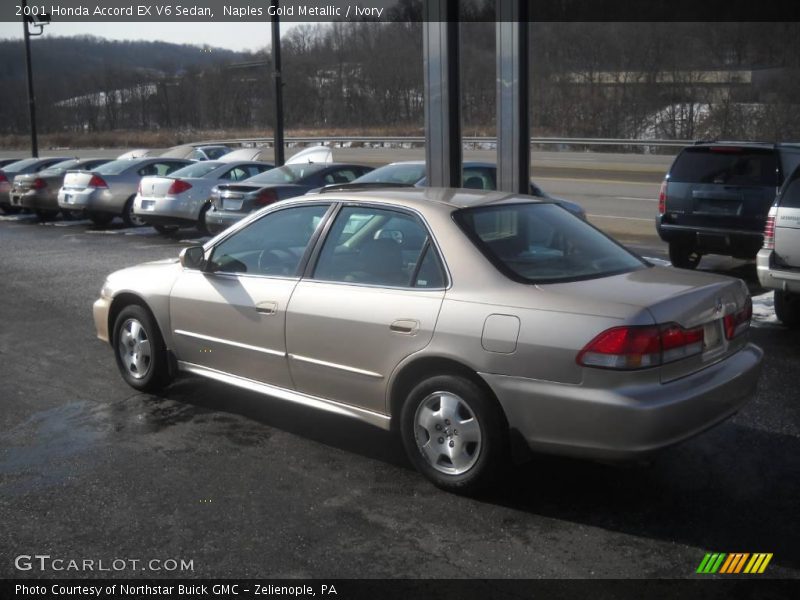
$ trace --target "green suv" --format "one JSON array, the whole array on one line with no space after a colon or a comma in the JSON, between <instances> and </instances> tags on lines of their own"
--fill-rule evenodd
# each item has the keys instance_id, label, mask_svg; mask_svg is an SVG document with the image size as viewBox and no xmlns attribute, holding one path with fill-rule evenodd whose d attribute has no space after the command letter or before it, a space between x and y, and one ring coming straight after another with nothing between
<instances>
[{"instance_id":1,"label":"green suv","mask_svg":"<svg viewBox=\"0 0 800 600\"><path fill-rule=\"evenodd\" d=\"M746 259L753 259L763 244L763 234L768 212L777 192L784 180L800 163L800 144L775 144L744 142L700 142L682 150L675 159L661 186L656 227L660 238L669 244L669 257L675 267L695 269L704 254L717 254Z\"/></svg>"}]
</instances>

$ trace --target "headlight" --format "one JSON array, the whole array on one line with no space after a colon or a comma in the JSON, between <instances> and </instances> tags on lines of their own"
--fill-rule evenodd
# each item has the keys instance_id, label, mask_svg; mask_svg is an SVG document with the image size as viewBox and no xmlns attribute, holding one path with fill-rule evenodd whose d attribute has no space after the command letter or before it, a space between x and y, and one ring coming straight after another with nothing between
<instances>
[{"instance_id":1,"label":"headlight","mask_svg":"<svg viewBox=\"0 0 800 600\"><path fill-rule=\"evenodd\" d=\"M109 283L107 279L103 285L100 292L101 297L106 298L111 298L113 294L113 288Z\"/></svg>"}]
</instances>

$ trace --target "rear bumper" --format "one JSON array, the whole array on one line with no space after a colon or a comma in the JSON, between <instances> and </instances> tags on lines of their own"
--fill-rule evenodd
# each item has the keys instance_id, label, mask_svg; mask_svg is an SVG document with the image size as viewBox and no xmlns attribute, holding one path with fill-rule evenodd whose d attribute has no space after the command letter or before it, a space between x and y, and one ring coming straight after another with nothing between
<instances>
[{"instance_id":1,"label":"rear bumper","mask_svg":"<svg viewBox=\"0 0 800 600\"><path fill-rule=\"evenodd\" d=\"M775 268L772 260L774 251L770 249L762 249L758 254L756 259L758 280L762 287L769 289L776 289L796 293L800 293L800 270L791 270Z\"/></svg>"},{"instance_id":2,"label":"rear bumper","mask_svg":"<svg viewBox=\"0 0 800 600\"><path fill-rule=\"evenodd\" d=\"M593 389L580 386L489 374L480 374L495 393L506 414L511 429L519 432L533 450L590 458L610 460L628 460L643 456L696 435L722 421L739 410L755 391L761 368L763 352L754 344L747 344L741 351L703 370L667 383L616 389Z\"/></svg>"},{"instance_id":3,"label":"rear bumper","mask_svg":"<svg viewBox=\"0 0 800 600\"><path fill-rule=\"evenodd\" d=\"M116 198L108 188L87 188L83 190L74 190L62 188L59 192L58 197L58 205L61 209L72 210L85 210L95 212L100 212L111 213L115 215L121 214L125 203L125 199Z\"/></svg>"},{"instance_id":4,"label":"rear bumper","mask_svg":"<svg viewBox=\"0 0 800 600\"><path fill-rule=\"evenodd\" d=\"M218 211L213 208L206 213L205 220L207 228L214 233L218 233L224 230L246 217L249 213L229 211Z\"/></svg>"},{"instance_id":5,"label":"rear bumper","mask_svg":"<svg viewBox=\"0 0 800 600\"><path fill-rule=\"evenodd\" d=\"M134 201L133 209L134 213L147 223L156 224L189 224L197 222L202 202L194 202L174 196L169 196L157 198L142 197L137 195Z\"/></svg>"},{"instance_id":6,"label":"rear bumper","mask_svg":"<svg viewBox=\"0 0 800 600\"><path fill-rule=\"evenodd\" d=\"M740 229L732 229L672 224L663 222L663 216L657 216L656 221L656 227L659 237L666 242L684 242L701 252L713 253L752 258L759 250L763 244L763 231Z\"/></svg>"},{"instance_id":7,"label":"rear bumper","mask_svg":"<svg viewBox=\"0 0 800 600\"><path fill-rule=\"evenodd\" d=\"M26 192L11 192L9 195L11 205L19 207L28 208L36 210L49 210L56 211L60 210L57 199L53 196L49 194L43 194L34 190L30 190Z\"/></svg>"}]
</instances>

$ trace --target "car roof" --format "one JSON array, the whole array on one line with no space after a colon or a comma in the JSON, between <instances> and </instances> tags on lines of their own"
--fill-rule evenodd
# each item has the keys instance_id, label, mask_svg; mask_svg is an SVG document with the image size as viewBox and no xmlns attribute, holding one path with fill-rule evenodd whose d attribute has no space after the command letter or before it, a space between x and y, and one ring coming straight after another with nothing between
<instances>
[{"instance_id":1,"label":"car roof","mask_svg":"<svg viewBox=\"0 0 800 600\"><path fill-rule=\"evenodd\" d=\"M481 167L496 168L496 164L494 163L483 161L462 161L462 168L469 167ZM425 165L425 160L409 160L407 161L399 161L390 163L383 166L410 165Z\"/></svg>"},{"instance_id":2,"label":"car roof","mask_svg":"<svg viewBox=\"0 0 800 600\"><path fill-rule=\"evenodd\" d=\"M784 147L789 148L796 148L800 147L800 143L794 142L773 143L756 141L744 141L726 140L720 141L706 140L696 142L686 148L694 148L699 147L703 148L725 146L762 149L769 150L779 149Z\"/></svg>"},{"instance_id":3,"label":"car roof","mask_svg":"<svg viewBox=\"0 0 800 600\"><path fill-rule=\"evenodd\" d=\"M552 202L547 199L542 199L526 195L503 192L453 188L421 187L412 187L390 188L332 192L324 196L324 201L365 202L373 202L407 207L424 211L434 205L439 210L452 211L460 209L500 204ZM296 200L314 201L319 202L323 195L300 196Z\"/></svg>"}]
</instances>

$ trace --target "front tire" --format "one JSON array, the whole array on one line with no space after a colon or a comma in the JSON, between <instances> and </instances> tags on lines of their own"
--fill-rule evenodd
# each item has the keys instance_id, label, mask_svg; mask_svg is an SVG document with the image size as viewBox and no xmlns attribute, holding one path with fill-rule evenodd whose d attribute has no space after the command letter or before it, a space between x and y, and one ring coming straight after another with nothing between
<instances>
[{"instance_id":1,"label":"front tire","mask_svg":"<svg viewBox=\"0 0 800 600\"><path fill-rule=\"evenodd\" d=\"M670 261L674 267L685 269L696 269L702 257L701 253L695 249L692 245L685 242L669 242L669 255Z\"/></svg>"},{"instance_id":2,"label":"front tire","mask_svg":"<svg viewBox=\"0 0 800 600\"><path fill-rule=\"evenodd\" d=\"M116 318L113 331L112 343L118 368L124 380L132 387L140 391L147 392L157 391L169 383L170 377L166 348L160 331L153 317L144 307L135 304L124 307Z\"/></svg>"},{"instance_id":3,"label":"front tire","mask_svg":"<svg viewBox=\"0 0 800 600\"><path fill-rule=\"evenodd\" d=\"M800 328L800 295L780 290L774 290L774 305L776 316L785 326L791 329L795 329Z\"/></svg>"},{"instance_id":4,"label":"front tire","mask_svg":"<svg viewBox=\"0 0 800 600\"><path fill-rule=\"evenodd\" d=\"M401 437L410 460L419 471L435 485L447 491L465 494L476 493L491 483L508 463L510 454L508 448L508 427L500 406L474 382L464 377L453 375L439 375L424 380L411 391L401 411Z\"/></svg>"}]
</instances>

